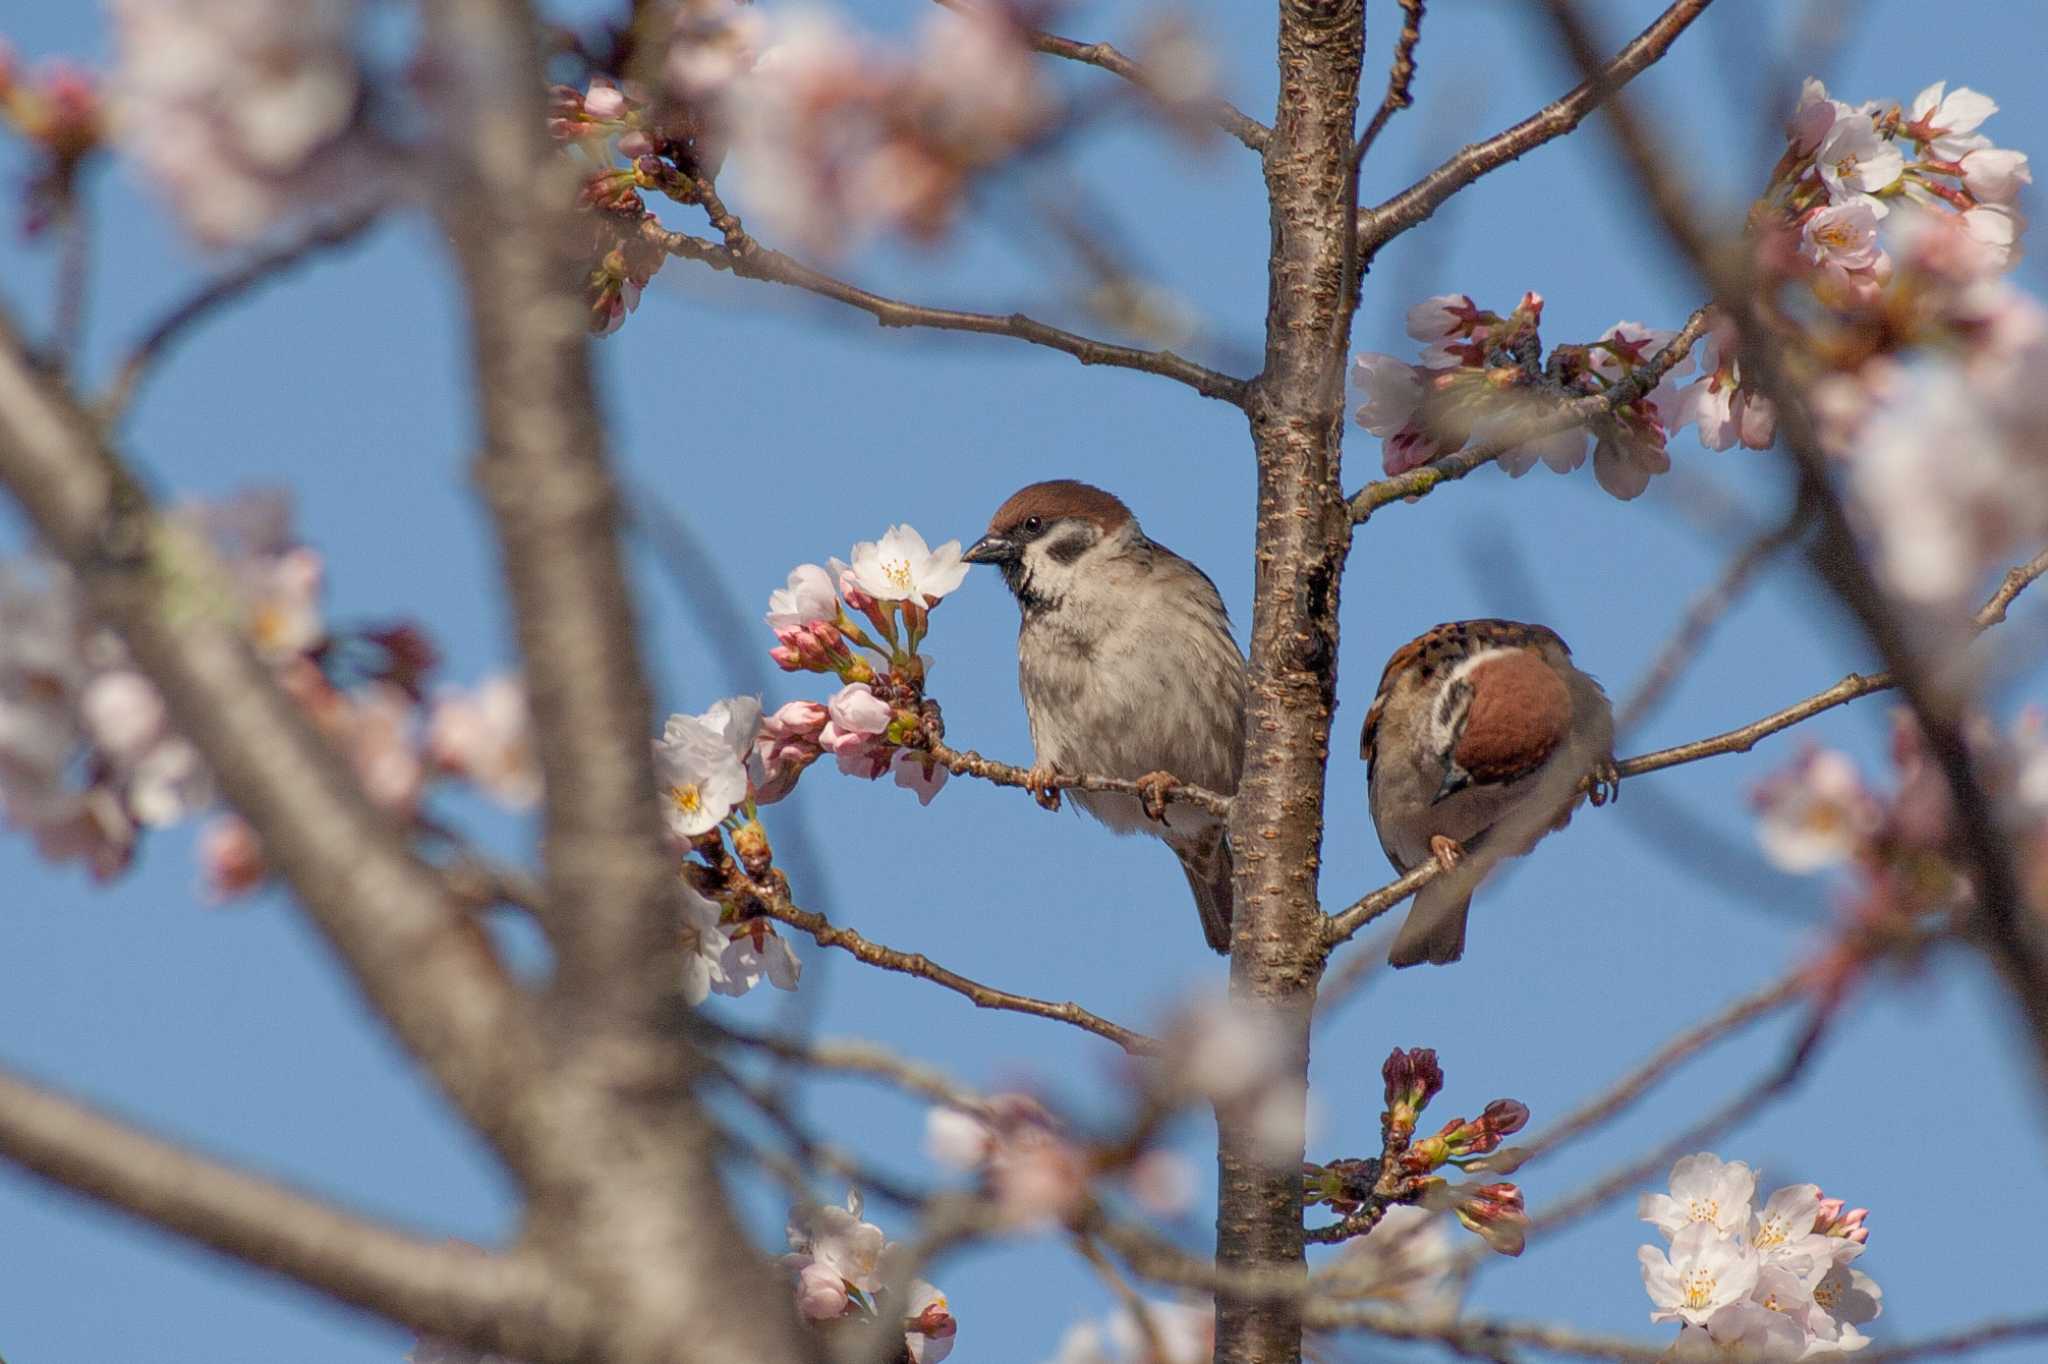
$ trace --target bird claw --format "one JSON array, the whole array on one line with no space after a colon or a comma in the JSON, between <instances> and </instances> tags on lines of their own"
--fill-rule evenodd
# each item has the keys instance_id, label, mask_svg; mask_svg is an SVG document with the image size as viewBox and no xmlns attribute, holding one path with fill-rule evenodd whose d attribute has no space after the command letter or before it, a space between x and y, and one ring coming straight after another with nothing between
<instances>
[{"instance_id":1,"label":"bird claw","mask_svg":"<svg viewBox=\"0 0 2048 1364\"><path fill-rule=\"evenodd\" d=\"M1164 822L1166 814L1167 795L1181 784L1176 777L1165 771L1155 771L1138 778L1135 784L1146 815L1155 822Z\"/></svg>"},{"instance_id":2,"label":"bird claw","mask_svg":"<svg viewBox=\"0 0 2048 1364\"><path fill-rule=\"evenodd\" d=\"M1444 835L1439 834L1431 836L1430 843L1431 853L1443 871L1448 872L1455 868L1464 857L1465 850L1462 844L1456 840Z\"/></svg>"},{"instance_id":3,"label":"bird claw","mask_svg":"<svg viewBox=\"0 0 2048 1364\"><path fill-rule=\"evenodd\" d=\"M1588 798L1591 804L1597 808L1618 800L1620 775L1617 765L1611 759L1602 763L1593 770L1588 791Z\"/></svg>"},{"instance_id":4,"label":"bird claw","mask_svg":"<svg viewBox=\"0 0 2048 1364\"><path fill-rule=\"evenodd\" d=\"M1062 800L1059 788L1054 784L1058 778L1057 770L1050 764L1040 763L1035 765L1026 772L1026 788L1041 807L1050 811L1056 811L1061 808Z\"/></svg>"}]
</instances>

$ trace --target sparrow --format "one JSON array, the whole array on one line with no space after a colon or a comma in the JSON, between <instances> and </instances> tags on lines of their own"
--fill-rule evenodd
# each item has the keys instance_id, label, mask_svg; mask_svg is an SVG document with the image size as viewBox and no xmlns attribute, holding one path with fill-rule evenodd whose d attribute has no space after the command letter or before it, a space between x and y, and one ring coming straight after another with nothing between
<instances>
[{"instance_id":1,"label":"sparrow","mask_svg":"<svg viewBox=\"0 0 2048 1364\"><path fill-rule=\"evenodd\" d=\"M1393 967L1454 962L1462 955L1471 896L1475 885L1500 858L1526 853L1548 831L1566 826L1590 776L1593 803L1602 805L1616 790L1611 706L1599 683L1575 666L1564 640L1546 627L1495 618L1441 624L1394 651L1362 727L1361 754L1368 764L1369 801L1378 836L1391 863L1403 874L1432 857L1449 873L1470 852L1479 854L1463 873L1440 875L1420 890L1388 955Z\"/></svg>"},{"instance_id":2,"label":"sparrow","mask_svg":"<svg viewBox=\"0 0 2048 1364\"><path fill-rule=\"evenodd\" d=\"M1120 498L1084 482L1055 480L1025 486L1003 503L963 559L998 567L1020 610L1019 680L1036 754L1030 780L1041 803L1057 809L1060 794L1047 786L1058 774L1090 774L1138 781L1146 796L1073 790L1074 802L1119 835L1142 831L1162 839L1180 859L1211 948L1229 952L1233 905L1231 852L1221 818L1187 803L1165 804L1164 793L1180 781L1229 796L1238 785L1244 735L1245 666L1217 588L1199 568L1149 538Z\"/></svg>"}]
</instances>

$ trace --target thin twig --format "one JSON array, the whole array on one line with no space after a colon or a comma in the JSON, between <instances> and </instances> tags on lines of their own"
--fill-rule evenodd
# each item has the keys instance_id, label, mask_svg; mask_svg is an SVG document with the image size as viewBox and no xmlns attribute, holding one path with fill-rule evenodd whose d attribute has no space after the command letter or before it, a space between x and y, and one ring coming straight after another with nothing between
<instances>
[{"instance_id":1,"label":"thin twig","mask_svg":"<svg viewBox=\"0 0 2048 1364\"><path fill-rule=\"evenodd\" d=\"M998 989L967 978L930 960L923 953L910 953L875 943L852 929L834 925L823 914L799 908L790 901L785 890L756 883L756 905L770 917L804 931L822 946L843 950L866 964L922 978L961 995L980 1008L1014 1012L1060 1021L1107 1039L1132 1055L1149 1055L1159 1050L1157 1040L1107 1020L1072 1002L1056 1003Z\"/></svg>"},{"instance_id":2,"label":"thin twig","mask_svg":"<svg viewBox=\"0 0 2048 1364\"><path fill-rule=\"evenodd\" d=\"M207 316L318 253L348 244L369 228L385 206L380 202L364 205L340 217L316 224L301 235L255 255L209 282L154 324L125 356L109 386L94 405L101 422L110 430L121 421L142 379L172 343Z\"/></svg>"},{"instance_id":3,"label":"thin twig","mask_svg":"<svg viewBox=\"0 0 2048 1364\"><path fill-rule=\"evenodd\" d=\"M1172 108L1197 110L1226 133L1251 150L1262 152L1270 137L1270 129L1220 97L1208 97L1192 102L1171 97L1143 65L1106 42L1084 42L1026 26L1016 26L1014 30L1027 46L1040 53L1092 66L1117 76ZM961 14L985 15L985 7L956 0L935 0L940 4Z\"/></svg>"},{"instance_id":4,"label":"thin twig","mask_svg":"<svg viewBox=\"0 0 2048 1364\"><path fill-rule=\"evenodd\" d=\"M1512 431L1490 440L1475 444L1399 475L1368 483L1347 500L1353 522L1363 522L1381 507L1397 501L1418 499L1445 483L1457 480L1498 459L1502 454L1528 442L1604 419L1620 408L1643 397L1689 354L1708 326L1708 308L1702 307L1694 312L1669 344L1610 391L1559 402L1555 412L1517 425Z\"/></svg>"},{"instance_id":5,"label":"thin twig","mask_svg":"<svg viewBox=\"0 0 2048 1364\"><path fill-rule=\"evenodd\" d=\"M1413 105L1412 86L1416 71L1415 55L1427 0L1399 0L1405 21L1396 42L1386 90L1381 103L1354 148L1352 162L1354 167L1362 165L1379 136L1395 113Z\"/></svg>"},{"instance_id":6,"label":"thin twig","mask_svg":"<svg viewBox=\"0 0 2048 1364\"><path fill-rule=\"evenodd\" d=\"M916 327L1010 337L1071 355L1084 365L1101 365L1155 374L1189 386L1202 395L1242 407L1247 386L1246 380L1214 371L1167 350L1152 351L1105 342L1046 324L1022 313L990 314L924 306L882 296L822 273L741 233L727 246L667 229L650 217L640 225L643 239L675 257L696 261L745 278L797 288L869 313L883 327L904 328Z\"/></svg>"},{"instance_id":7,"label":"thin twig","mask_svg":"<svg viewBox=\"0 0 2048 1364\"><path fill-rule=\"evenodd\" d=\"M1624 779L1715 756L1749 751L1759 741L1839 705L1897 685L1890 672L1849 674L1836 684L1754 722L1717 735L1618 761L1617 772ZM1440 873L1433 858L1329 917L1325 939L1332 948L1354 936L1361 928L1410 897ZM2012 602L2031 584L2048 572L2048 549L2007 572L1999 587L1973 617L1973 632L1979 634L2006 619Z\"/></svg>"},{"instance_id":8,"label":"thin twig","mask_svg":"<svg viewBox=\"0 0 2048 1364\"><path fill-rule=\"evenodd\" d=\"M59 239L59 260L49 354L59 369L68 369L77 363L83 341L91 267L91 219L82 187L75 181L64 186L58 206L56 228Z\"/></svg>"},{"instance_id":9,"label":"thin twig","mask_svg":"<svg viewBox=\"0 0 2048 1364\"><path fill-rule=\"evenodd\" d=\"M1227 817L1231 798L1197 786L1174 783L1155 790L1136 781L1089 774L1055 773L1051 778L1041 780L1033 771L988 758L970 750L955 749L935 740L928 749L934 760L953 774L979 778L997 785L1035 792L1042 790L1073 790L1122 794L1144 799L1156 794L1164 803L1186 803L1221 817Z\"/></svg>"},{"instance_id":10,"label":"thin twig","mask_svg":"<svg viewBox=\"0 0 2048 1364\"><path fill-rule=\"evenodd\" d=\"M1692 661L1712 629L1734 605L1757 572L1805 529L1806 517L1802 506L1783 522L1754 536L1729 562L1718 579L1691 604L1679 626L1661 650L1632 695L1616 710L1615 733L1628 736L1644 720Z\"/></svg>"},{"instance_id":11,"label":"thin twig","mask_svg":"<svg viewBox=\"0 0 2048 1364\"><path fill-rule=\"evenodd\" d=\"M1358 213L1359 259L1366 269L1385 243L1426 221L1445 201L1481 177L1545 143L1572 131L1601 104L1608 93L1619 88L1660 59L1680 34L1705 10L1712 0L1677 0L1604 68L1601 81L1585 81L1564 96L1499 134L1466 146L1420 180L1373 209Z\"/></svg>"}]
</instances>

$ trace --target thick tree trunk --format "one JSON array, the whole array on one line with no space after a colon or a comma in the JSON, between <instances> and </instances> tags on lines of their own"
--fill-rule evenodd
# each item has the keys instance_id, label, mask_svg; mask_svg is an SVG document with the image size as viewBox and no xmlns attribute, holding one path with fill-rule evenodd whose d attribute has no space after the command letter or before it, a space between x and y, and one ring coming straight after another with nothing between
<instances>
[{"instance_id":1,"label":"thick tree trunk","mask_svg":"<svg viewBox=\"0 0 2048 1364\"><path fill-rule=\"evenodd\" d=\"M1258 462L1258 517L1246 761L1230 824L1238 870L1232 993L1242 1007L1273 1015L1291 1044L1287 1063L1305 1083L1311 1009L1324 958L1318 891L1323 786L1335 692L1338 586L1350 528L1340 483L1343 351L1348 324L1346 256L1353 218L1349 178L1364 37L1361 0L1282 0L1279 38L1280 98L1264 161L1273 228L1265 366L1246 402ZM1303 1267L1298 1137L1291 1150L1275 1149L1269 1125L1229 1112L1220 1117L1219 1261L1227 1268ZM1221 1364L1287 1364L1301 1355L1300 1312L1290 1301L1238 1299L1219 1297L1216 1359Z\"/></svg>"}]
</instances>

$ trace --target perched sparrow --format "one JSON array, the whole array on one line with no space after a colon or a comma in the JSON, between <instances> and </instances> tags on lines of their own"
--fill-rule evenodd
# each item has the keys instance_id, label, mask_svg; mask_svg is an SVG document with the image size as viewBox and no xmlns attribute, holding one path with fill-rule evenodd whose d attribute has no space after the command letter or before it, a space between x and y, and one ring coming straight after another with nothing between
<instances>
[{"instance_id":1,"label":"perched sparrow","mask_svg":"<svg viewBox=\"0 0 2048 1364\"><path fill-rule=\"evenodd\" d=\"M1441 624L1398 649L1390 659L1364 723L1360 752L1369 764L1370 807L1383 848L1394 866L1404 873L1434 856L1446 871L1421 889L1389 953L1391 965L1446 964L1461 957L1472 888L1498 859L1526 852L1550 829L1563 827L1581 798L1578 788L1591 775L1593 803L1604 804L1616 779L1611 705L1597 682L1572 664L1568 647L1548 628L1495 618ZM1469 849L1476 856L1463 872L1451 872Z\"/></svg>"},{"instance_id":2,"label":"perched sparrow","mask_svg":"<svg viewBox=\"0 0 2048 1364\"><path fill-rule=\"evenodd\" d=\"M1244 663L1231 634L1226 610L1211 580L1192 564L1146 537L1124 503L1108 492L1077 481L1057 480L1025 486L996 510L987 533L963 554L968 562L997 564L1020 607L1019 678L1036 751L1033 777L1041 802L1056 809L1059 794L1044 787L1056 774L1089 774L1141 781L1151 798L1073 790L1076 803L1117 833L1144 831L1162 838L1180 858L1212 949L1229 951L1233 904L1231 855L1221 819L1188 803L1161 804L1163 792L1178 780L1222 794L1234 794L1240 773L1245 693Z\"/></svg>"}]
</instances>

